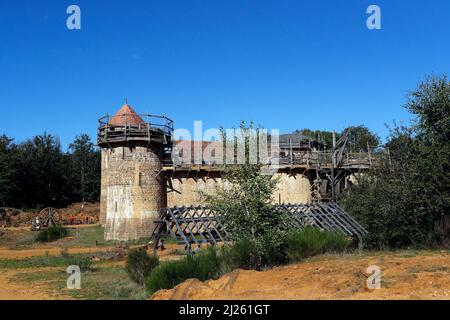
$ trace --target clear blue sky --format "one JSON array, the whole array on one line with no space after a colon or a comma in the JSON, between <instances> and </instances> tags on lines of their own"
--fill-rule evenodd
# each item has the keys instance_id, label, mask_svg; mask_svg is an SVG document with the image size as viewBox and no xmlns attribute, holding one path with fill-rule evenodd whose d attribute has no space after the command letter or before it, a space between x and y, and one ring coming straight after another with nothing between
<instances>
[{"instance_id":1,"label":"clear blue sky","mask_svg":"<svg viewBox=\"0 0 450 320\"><path fill-rule=\"evenodd\" d=\"M450 74L450 1L446 0L370 0L319 0L311 1L291 0L204 0L160 1L62 0L13 0L0 2L0 133L5 133L20 141L45 131L59 136L65 148L77 134L86 132L95 138L97 120L102 114L115 112L127 97L129 102L138 112L163 113L174 118L176 127L192 129L194 120L203 120L206 128L222 126L234 127L242 120L251 120L268 128L279 128L283 133L299 128L339 130L350 124L365 124L383 137L388 133L383 124L410 119L403 107L406 95L427 73ZM366 8L372 3L382 8L382 31L371 31L366 28ZM72 3L81 7L82 31L69 31L66 27L66 9Z\"/></svg>"}]
</instances>

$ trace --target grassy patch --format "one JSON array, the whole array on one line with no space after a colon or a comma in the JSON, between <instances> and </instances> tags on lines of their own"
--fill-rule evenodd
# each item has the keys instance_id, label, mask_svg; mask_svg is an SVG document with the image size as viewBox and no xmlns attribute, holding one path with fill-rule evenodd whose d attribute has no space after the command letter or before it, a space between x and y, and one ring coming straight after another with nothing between
<instances>
[{"instance_id":1,"label":"grassy patch","mask_svg":"<svg viewBox=\"0 0 450 320\"><path fill-rule=\"evenodd\" d=\"M450 273L450 268L449 266L441 265L432 265L430 266L419 266L411 267L409 270L410 273L416 274L422 272L432 272L430 273L439 272L446 272Z\"/></svg>"},{"instance_id":2,"label":"grassy patch","mask_svg":"<svg viewBox=\"0 0 450 320\"><path fill-rule=\"evenodd\" d=\"M414 251L410 250L405 250L407 251L401 251L399 255L402 257L406 258L410 258L418 256L416 255L418 254Z\"/></svg>"},{"instance_id":3,"label":"grassy patch","mask_svg":"<svg viewBox=\"0 0 450 320\"><path fill-rule=\"evenodd\" d=\"M69 232L68 236L74 238L68 241L64 239L64 244L70 247L87 247L96 246L100 247L105 246L112 246L117 242L112 240L104 240L104 227L98 225L94 226L90 226L81 228L72 228L68 227ZM138 245L145 244L149 240L146 238L141 238L143 239L132 240L125 242L129 245Z\"/></svg>"},{"instance_id":4,"label":"grassy patch","mask_svg":"<svg viewBox=\"0 0 450 320\"><path fill-rule=\"evenodd\" d=\"M129 277L126 271L123 267L111 267L107 268L100 268L95 271L82 274L81 283L81 290L70 290L69 293L72 297L80 299L91 299L95 300L99 299L106 300L140 300L145 299L149 296L144 288L132 282Z\"/></svg>"},{"instance_id":5,"label":"grassy patch","mask_svg":"<svg viewBox=\"0 0 450 320\"><path fill-rule=\"evenodd\" d=\"M65 241L65 245L72 247L81 247L100 246L98 247L105 246L110 246L114 245L114 241L108 240L104 240L104 227L98 225L96 226L92 226L80 228L68 228L69 232L67 236L75 238L69 241Z\"/></svg>"},{"instance_id":6,"label":"grassy patch","mask_svg":"<svg viewBox=\"0 0 450 320\"><path fill-rule=\"evenodd\" d=\"M99 247L114 246L116 242L114 241L104 239L104 227L97 225L93 226L89 226L81 228L65 227L67 231L66 237L50 243L45 242L36 244L36 238L39 234L38 232L25 230L17 231L13 231L9 230L5 231L0 231L0 246L6 247L10 249L26 249L37 245L40 246L49 246L62 245L66 247L91 247L95 246ZM134 240L126 242L129 245L137 245L146 244L148 240L146 237L142 239ZM47 229L45 229L40 232L44 232Z\"/></svg>"},{"instance_id":7,"label":"grassy patch","mask_svg":"<svg viewBox=\"0 0 450 320\"><path fill-rule=\"evenodd\" d=\"M69 275L63 270L54 270L35 272L18 273L12 280L15 281L30 283L38 283L46 288L46 292L50 295L57 296L65 295L72 298L78 299L101 300L140 300L148 298L148 294L146 293L145 289L133 283L129 278L126 271L121 267L109 267L105 268L101 267L93 271L81 273L81 290L68 290L66 287L67 278Z\"/></svg>"},{"instance_id":8,"label":"grassy patch","mask_svg":"<svg viewBox=\"0 0 450 320\"><path fill-rule=\"evenodd\" d=\"M31 257L24 259L0 259L0 268L32 268L49 267L53 267L75 265L79 265L81 269L87 270L91 268L91 262L90 256L94 254L76 254L65 256L56 256L48 255Z\"/></svg>"},{"instance_id":9,"label":"grassy patch","mask_svg":"<svg viewBox=\"0 0 450 320\"><path fill-rule=\"evenodd\" d=\"M9 248L10 249L25 249L31 247L35 244L35 240L37 233L35 232L22 230L20 231L13 231L8 230L4 231L0 231L0 246Z\"/></svg>"},{"instance_id":10,"label":"grassy patch","mask_svg":"<svg viewBox=\"0 0 450 320\"><path fill-rule=\"evenodd\" d=\"M381 279L381 288L389 288L393 286L395 282L396 281L392 279L384 276L382 276Z\"/></svg>"}]
</instances>

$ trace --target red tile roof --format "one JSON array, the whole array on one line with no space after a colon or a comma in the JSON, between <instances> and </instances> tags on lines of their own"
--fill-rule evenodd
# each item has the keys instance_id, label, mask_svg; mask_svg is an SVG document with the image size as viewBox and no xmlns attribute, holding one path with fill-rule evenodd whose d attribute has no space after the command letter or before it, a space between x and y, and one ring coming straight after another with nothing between
<instances>
[{"instance_id":1,"label":"red tile roof","mask_svg":"<svg viewBox=\"0 0 450 320\"><path fill-rule=\"evenodd\" d=\"M203 162L214 162L218 159L223 159L223 143L220 141L204 141L182 140L176 140L173 153L175 157L179 157L184 159L185 162L190 160L193 164L195 159L199 156L203 159ZM195 150L196 143L202 150ZM200 152L200 154L196 155L196 152ZM208 148L208 151L205 150Z\"/></svg>"},{"instance_id":2,"label":"red tile roof","mask_svg":"<svg viewBox=\"0 0 450 320\"><path fill-rule=\"evenodd\" d=\"M110 120L109 123L110 125L125 126L125 125L132 126L137 126L140 124L144 124L144 122L140 116L127 104L126 104L122 106Z\"/></svg>"}]
</instances>

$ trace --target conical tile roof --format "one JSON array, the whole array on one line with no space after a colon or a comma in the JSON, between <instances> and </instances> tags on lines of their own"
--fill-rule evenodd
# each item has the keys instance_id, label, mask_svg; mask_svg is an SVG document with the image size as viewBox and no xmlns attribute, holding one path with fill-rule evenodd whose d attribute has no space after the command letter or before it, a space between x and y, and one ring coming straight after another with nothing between
<instances>
[{"instance_id":1,"label":"conical tile roof","mask_svg":"<svg viewBox=\"0 0 450 320\"><path fill-rule=\"evenodd\" d=\"M110 120L109 123L110 125L123 126L127 125L130 126L137 126L140 124L144 124L144 122L140 116L132 109L132 107L127 104L124 104L116 113Z\"/></svg>"}]
</instances>

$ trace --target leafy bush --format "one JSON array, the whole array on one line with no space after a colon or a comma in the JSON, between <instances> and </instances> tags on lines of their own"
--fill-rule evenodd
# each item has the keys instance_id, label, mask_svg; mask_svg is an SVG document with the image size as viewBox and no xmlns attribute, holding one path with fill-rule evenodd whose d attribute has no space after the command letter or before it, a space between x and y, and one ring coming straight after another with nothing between
<instances>
[{"instance_id":1,"label":"leafy bush","mask_svg":"<svg viewBox=\"0 0 450 320\"><path fill-rule=\"evenodd\" d=\"M157 257L153 256L149 256L146 250L139 249L135 249L130 251L128 255L126 269L129 275L132 280L140 285L143 285L150 272L159 265L159 261Z\"/></svg>"},{"instance_id":2,"label":"leafy bush","mask_svg":"<svg viewBox=\"0 0 450 320\"><path fill-rule=\"evenodd\" d=\"M81 272L82 271L88 271L92 270L92 264L93 262L91 257L82 255L72 255L74 256L69 256L64 258L66 266L73 265L79 266Z\"/></svg>"},{"instance_id":3,"label":"leafy bush","mask_svg":"<svg viewBox=\"0 0 450 320\"><path fill-rule=\"evenodd\" d=\"M261 265L262 261L260 256L258 253L257 245L256 241L248 238L244 238L231 245L225 246L221 248L221 256L223 260L223 266L228 272L236 268L248 269L254 269Z\"/></svg>"},{"instance_id":4,"label":"leafy bush","mask_svg":"<svg viewBox=\"0 0 450 320\"><path fill-rule=\"evenodd\" d=\"M335 232L326 231L322 231L316 228L310 227L306 227L306 228L289 233L287 237L287 255L291 261L299 261L305 258L327 252L341 252L348 248L350 241L343 236Z\"/></svg>"},{"instance_id":5,"label":"leafy bush","mask_svg":"<svg viewBox=\"0 0 450 320\"><path fill-rule=\"evenodd\" d=\"M61 226L53 226L55 227L51 227L44 229L38 233L37 238L36 236L36 241L41 242L50 242L63 238L68 235L68 231L65 227Z\"/></svg>"},{"instance_id":6,"label":"leafy bush","mask_svg":"<svg viewBox=\"0 0 450 320\"><path fill-rule=\"evenodd\" d=\"M282 264L287 261L284 245L278 245L278 243L274 243L268 236L266 239L256 239L244 238L237 241L232 245L223 247L220 251L224 269L230 271L236 268L240 268L248 270L260 270L263 268Z\"/></svg>"},{"instance_id":7,"label":"leafy bush","mask_svg":"<svg viewBox=\"0 0 450 320\"><path fill-rule=\"evenodd\" d=\"M209 248L209 249L194 256L187 256L181 260L165 262L156 268L152 270L145 282L147 290L152 293L162 289L169 289L190 278L195 278L204 281L210 279L215 279L221 275L221 260L215 248Z\"/></svg>"}]
</instances>

